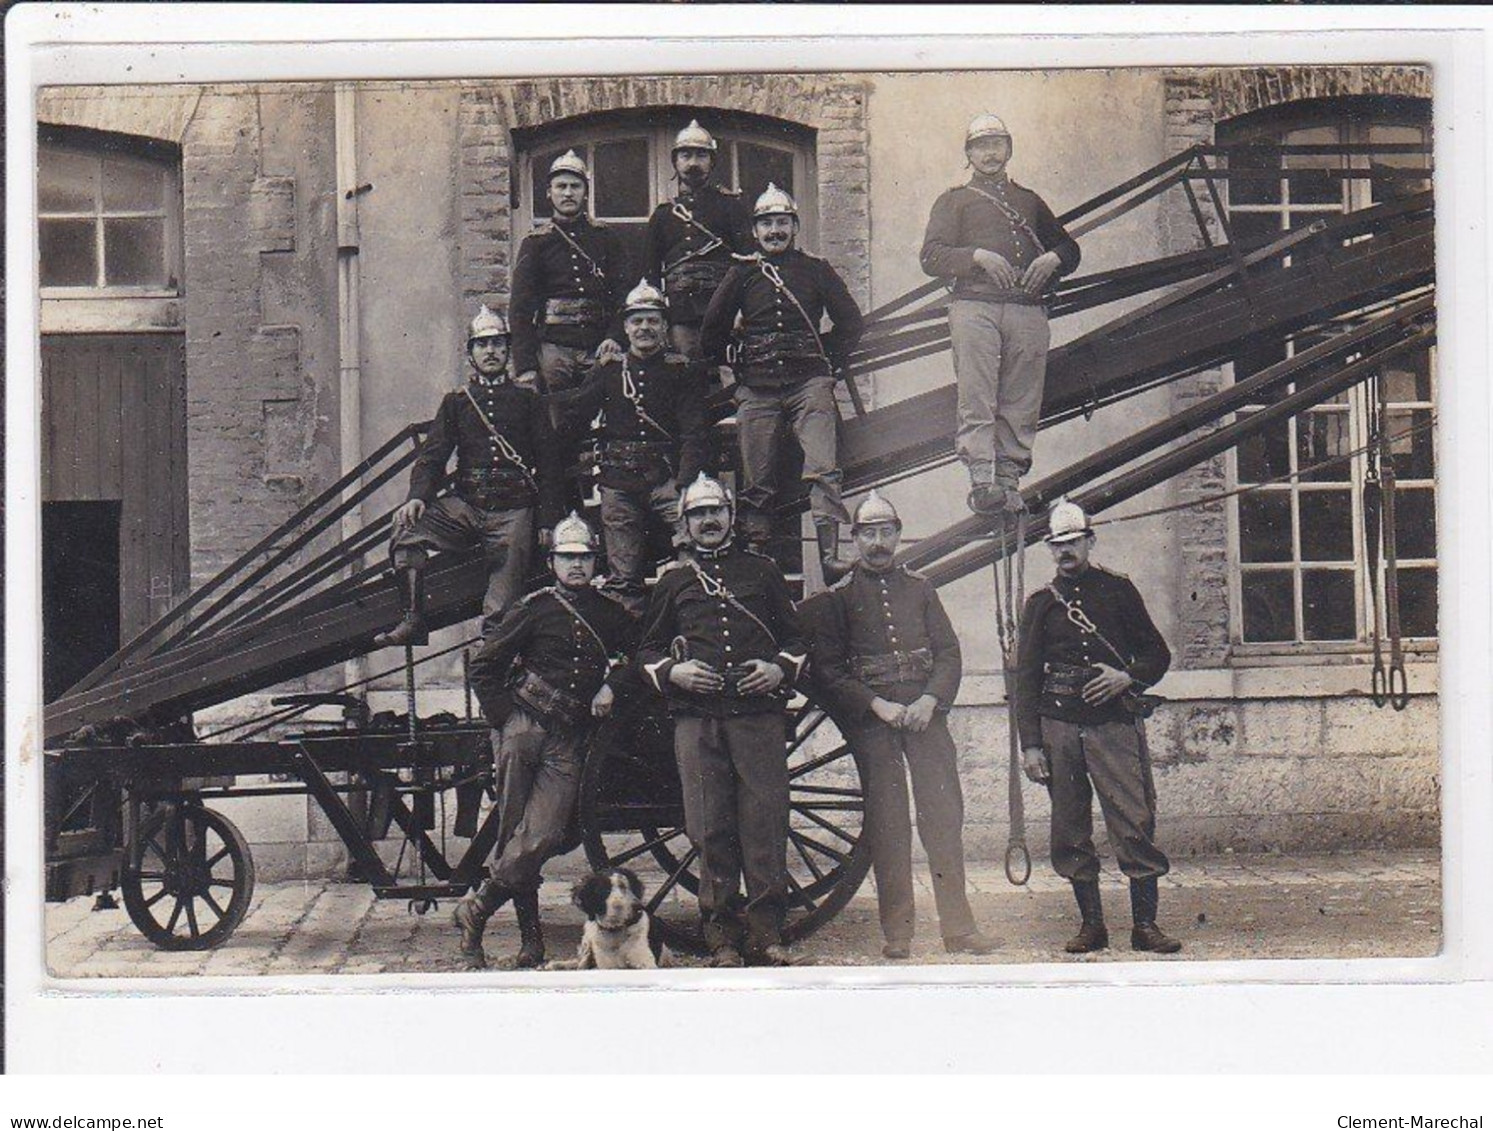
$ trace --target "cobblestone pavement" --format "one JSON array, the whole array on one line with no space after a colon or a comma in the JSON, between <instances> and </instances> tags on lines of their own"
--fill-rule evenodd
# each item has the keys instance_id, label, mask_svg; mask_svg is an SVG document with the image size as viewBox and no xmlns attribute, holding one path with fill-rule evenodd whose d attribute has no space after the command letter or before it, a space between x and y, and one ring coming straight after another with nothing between
<instances>
[{"instance_id":1,"label":"cobblestone pavement","mask_svg":"<svg viewBox=\"0 0 1493 1131\"><path fill-rule=\"evenodd\" d=\"M1161 925L1186 944L1179 956L1136 955L1128 949L1129 907L1123 879L1111 870L1103 878L1113 949L1077 959L1059 952L1076 923L1069 887L1039 861L1025 888L1010 886L998 865L977 865L970 868L971 899L982 927L1002 940L1001 951L987 958L945 956L940 945L925 868L918 868L919 923L912 964L1158 961L1281 958L1419 957L1437 953L1441 938L1439 856L1432 850L1373 851L1327 855L1234 855L1179 860L1162 883ZM411 915L402 902L378 902L366 886L328 881L260 884L246 920L227 943L214 951L169 953L156 950L136 931L122 908L94 911L92 897L47 906L48 967L56 977L427 973L459 969L448 901L427 917ZM882 964L873 885L869 879L849 905L819 932L795 948L804 963L829 966ZM570 957L579 938L581 917L568 903L570 875L549 878L542 893L550 957ZM517 950L517 931L506 909L490 925L486 949L495 958Z\"/></svg>"}]
</instances>

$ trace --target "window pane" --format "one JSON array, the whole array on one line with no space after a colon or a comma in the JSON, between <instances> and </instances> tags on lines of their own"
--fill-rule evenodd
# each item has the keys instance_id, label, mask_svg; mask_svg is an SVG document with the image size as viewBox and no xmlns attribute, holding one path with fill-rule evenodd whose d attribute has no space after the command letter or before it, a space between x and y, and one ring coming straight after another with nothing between
<instances>
[{"instance_id":1,"label":"window pane","mask_svg":"<svg viewBox=\"0 0 1493 1131\"><path fill-rule=\"evenodd\" d=\"M1281 182L1278 174L1274 176L1229 177L1228 194L1230 205L1277 203L1281 200ZM1273 149L1266 147L1250 147L1231 151L1229 157L1229 168L1231 173L1237 170L1252 171L1280 170L1280 154Z\"/></svg>"},{"instance_id":2,"label":"window pane","mask_svg":"<svg viewBox=\"0 0 1493 1131\"><path fill-rule=\"evenodd\" d=\"M1311 471L1306 470L1311 466L1349 453L1352 449L1349 427L1349 416L1346 410L1307 412L1298 418L1296 427L1297 449L1297 467L1304 481L1313 482L1333 481L1346 482L1351 479L1351 460L1343 459L1334 464Z\"/></svg>"},{"instance_id":3,"label":"window pane","mask_svg":"<svg viewBox=\"0 0 1493 1131\"><path fill-rule=\"evenodd\" d=\"M796 197L796 189L794 183L792 153L744 142L737 144L739 169L739 187L747 201L754 201L771 182Z\"/></svg>"},{"instance_id":4,"label":"window pane","mask_svg":"<svg viewBox=\"0 0 1493 1131\"><path fill-rule=\"evenodd\" d=\"M97 282L95 231L95 220L46 220L40 221L40 280L42 286L94 286Z\"/></svg>"},{"instance_id":5,"label":"window pane","mask_svg":"<svg viewBox=\"0 0 1493 1131\"><path fill-rule=\"evenodd\" d=\"M1390 445L1396 477L1402 479L1430 479L1434 477L1434 432L1430 424L1431 410L1392 410L1387 415L1387 430L1391 440Z\"/></svg>"},{"instance_id":6,"label":"window pane","mask_svg":"<svg viewBox=\"0 0 1493 1131\"><path fill-rule=\"evenodd\" d=\"M598 143L594 150L593 178L594 208L596 215L606 217L647 217L651 209L650 200L651 172L647 140L643 137Z\"/></svg>"},{"instance_id":7,"label":"window pane","mask_svg":"<svg viewBox=\"0 0 1493 1131\"><path fill-rule=\"evenodd\" d=\"M1306 640L1353 640L1357 637L1356 620L1355 574L1349 571L1339 570L1304 570L1302 574L1302 593L1303 635Z\"/></svg>"},{"instance_id":8,"label":"window pane","mask_svg":"<svg viewBox=\"0 0 1493 1131\"><path fill-rule=\"evenodd\" d=\"M1233 236L1240 246L1251 250L1280 238L1283 232L1281 213L1271 212L1236 212L1230 214L1229 220Z\"/></svg>"},{"instance_id":9,"label":"window pane","mask_svg":"<svg viewBox=\"0 0 1493 1131\"><path fill-rule=\"evenodd\" d=\"M1295 639L1292 574L1287 571L1244 571L1241 575L1243 614L1243 639L1247 642L1269 642L1290 641Z\"/></svg>"},{"instance_id":10,"label":"window pane","mask_svg":"<svg viewBox=\"0 0 1493 1131\"><path fill-rule=\"evenodd\" d=\"M1396 517L1396 553L1401 559L1432 559L1436 557L1435 497L1433 488L1396 489L1395 495Z\"/></svg>"},{"instance_id":11,"label":"window pane","mask_svg":"<svg viewBox=\"0 0 1493 1131\"><path fill-rule=\"evenodd\" d=\"M1420 178L1396 179L1371 181L1371 200L1376 203L1403 197L1431 188L1429 180ZM1423 129L1418 126L1373 125L1368 130L1368 141L1374 144L1422 144L1425 139ZM1423 168L1428 164L1429 154L1409 153L1405 154L1378 154L1370 156L1370 169L1375 170L1399 170Z\"/></svg>"},{"instance_id":12,"label":"window pane","mask_svg":"<svg viewBox=\"0 0 1493 1131\"><path fill-rule=\"evenodd\" d=\"M552 217L552 210L548 198L548 171L554 160L566 151L566 147L561 147L534 154L531 163L531 188L534 219L538 221ZM578 151L584 157L584 151Z\"/></svg>"},{"instance_id":13,"label":"window pane","mask_svg":"<svg viewBox=\"0 0 1493 1131\"><path fill-rule=\"evenodd\" d=\"M1281 421L1264 429L1240 443L1237 449L1238 480L1241 484L1262 482L1290 473L1289 456L1288 423ZM1246 418L1249 414L1241 414L1241 418Z\"/></svg>"},{"instance_id":14,"label":"window pane","mask_svg":"<svg viewBox=\"0 0 1493 1131\"><path fill-rule=\"evenodd\" d=\"M1303 561L1329 562L1354 560L1351 492L1347 490L1301 491L1299 499L1301 557Z\"/></svg>"},{"instance_id":15,"label":"window pane","mask_svg":"<svg viewBox=\"0 0 1493 1131\"><path fill-rule=\"evenodd\" d=\"M1437 632L1437 609L1438 577L1435 568L1401 569L1398 574L1402 635L1414 637L1434 637Z\"/></svg>"},{"instance_id":16,"label":"window pane","mask_svg":"<svg viewBox=\"0 0 1493 1131\"><path fill-rule=\"evenodd\" d=\"M1266 491L1239 498L1239 513L1241 560L1247 562L1286 562L1292 560L1292 547L1290 493L1286 491Z\"/></svg>"},{"instance_id":17,"label":"window pane","mask_svg":"<svg viewBox=\"0 0 1493 1131\"><path fill-rule=\"evenodd\" d=\"M1341 204L1343 200L1343 180L1329 175L1328 170L1343 168L1343 157L1337 154L1318 155L1292 155L1285 158L1286 167L1295 170L1309 170L1309 172L1292 174L1289 183L1289 195L1292 204ZM1288 145L1336 145L1340 142L1338 126L1326 126L1295 130L1286 135L1284 142Z\"/></svg>"},{"instance_id":18,"label":"window pane","mask_svg":"<svg viewBox=\"0 0 1493 1131\"><path fill-rule=\"evenodd\" d=\"M39 155L38 208L40 213L69 212L93 213L96 209L98 161L95 157L46 148L42 148Z\"/></svg>"},{"instance_id":19,"label":"window pane","mask_svg":"<svg viewBox=\"0 0 1493 1131\"><path fill-rule=\"evenodd\" d=\"M1430 402L1431 396L1430 351L1422 351L1411 355L1383 372L1383 398L1389 402Z\"/></svg>"},{"instance_id":20,"label":"window pane","mask_svg":"<svg viewBox=\"0 0 1493 1131\"><path fill-rule=\"evenodd\" d=\"M160 167L145 161L114 157L107 157L103 159L102 179L104 211L162 211L164 206L163 195L163 175Z\"/></svg>"},{"instance_id":21,"label":"window pane","mask_svg":"<svg viewBox=\"0 0 1493 1131\"><path fill-rule=\"evenodd\" d=\"M169 280L164 261L164 219L157 217L108 219L104 222L106 285L165 285Z\"/></svg>"}]
</instances>

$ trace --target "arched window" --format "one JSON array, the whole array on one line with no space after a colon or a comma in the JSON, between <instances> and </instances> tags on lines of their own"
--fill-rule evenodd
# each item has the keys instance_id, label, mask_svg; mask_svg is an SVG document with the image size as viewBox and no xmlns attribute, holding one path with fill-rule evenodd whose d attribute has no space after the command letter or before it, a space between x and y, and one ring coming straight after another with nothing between
<instances>
[{"instance_id":1,"label":"arched window","mask_svg":"<svg viewBox=\"0 0 1493 1131\"><path fill-rule=\"evenodd\" d=\"M654 208L677 192L671 157L673 138L692 119L697 119L718 141L715 181L753 199L771 182L791 192L800 204L804 240L811 245L816 233L816 204L813 193L813 130L762 116L686 107L667 107L599 113L552 126L514 131L521 166L515 182L515 241L549 216L546 175L553 159L573 148L592 170L591 215L615 227L623 237L629 279L643 274L643 247L647 221Z\"/></svg>"},{"instance_id":2,"label":"arched window","mask_svg":"<svg viewBox=\"0 0 1493 1131\"><path fill-rule=\"evenodd\" d=\"M38 190L40 281L44 295L60 297L107 294L121 297L175 295L180 291L181 265L179 159L165 147L90 131L43 129L39 139Z\"/></svg>"},{"instance_id":3,"label":"arched window","mask_svg":"<svg viewBox=\"0 0 1493 1131\"><path fill-rule=\"evenodd\" d=\"M1245 649L1308 646L1315 650L1357 646L1369 638L1374 579L1367 572L1361 489L1366 469L1370 419L1368 390L1361 386L1242 443L1228 463L1235 484L1256 488L1231 501L1234 641ZM1220 144L1263 147L1233 151L1229 167L1267 173L1284 168L1310 173L1231 179L1228 188L1229 219L1236 241L1263 240L1318 217L1352 211L1431 187L1417 171L1429 168L1430 105L1414 99L1357 98L1292 104L1253 114L1218 127ZM1430 639L1436 636L1437 595L1434 431L1429 427L1435 399L1434 353L1427 351L1401 361L1381 377L1397 481L1397 547L1402 625L1405 637ZM1286 343L1266 343L1235 359L1236 381L1320 341L1327 335L1301 334ZM1405 152L1344 154L1343 145L1404 145ZM1351 174L1369 168L1404 171L1400 177L1373 180ZM1275 145L1321 148L1282 155ZM1358 453L1315 471L1313 466Z\"/></svg>"}]
</instances>

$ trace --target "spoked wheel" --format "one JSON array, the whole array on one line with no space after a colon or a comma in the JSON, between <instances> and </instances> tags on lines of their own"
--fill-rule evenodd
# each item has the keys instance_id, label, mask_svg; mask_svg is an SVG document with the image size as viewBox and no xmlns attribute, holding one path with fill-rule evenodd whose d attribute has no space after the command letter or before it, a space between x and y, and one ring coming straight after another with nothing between
<instances>
[{"instance_id":1,"label":"spoked wheel","mask_svg":"<svg viewBox=\"0 0 1493 1131\"><path fill-rule=\"evenodd\" d=\"M158 948L176 951L205 950L221 945L234 931L247 914L255 883L254 865L247 842L233 823L221 815L194 803L168 805L143 820L123 871L121 886L125 906L136 927Z\"/></svg>"},{"instance_id":2,"label":"spoked wheel","mask_svg":"<svg viewBox=\"0 0 1493 1131\"><path fill-rule=\"evenodd\" d=\"M687 836L672 743L660 751L655 740L639 745L626 734L614 732L593 746L581 784L580 819L587 859L593 868L627 867L638 873L648 892L648 908L671 950L699 954L704 948L695 900L683 897L698 893L698 857ZM861 884L870 865L869 845L863 837L864 795L859 756L842 741L822 710L807 704L792 714L793 734L786 750L791 788L787 856L789 899L784 935L789 943L804 939L843 908Z\"/></svg>"}]
</instances>

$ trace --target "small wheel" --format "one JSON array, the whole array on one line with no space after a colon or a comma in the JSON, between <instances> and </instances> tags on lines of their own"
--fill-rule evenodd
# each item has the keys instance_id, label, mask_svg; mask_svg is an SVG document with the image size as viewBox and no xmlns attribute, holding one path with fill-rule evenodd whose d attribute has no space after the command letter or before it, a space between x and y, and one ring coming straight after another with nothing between
<instances>
[{"instance_id":1,"label":"small wheel","mask_svg":"<svg viewBox=\"0 0 1493 1131\"><path fill-rule=\"evenodd\" d=\"M194 803L169 804L143 820L122 872L121 890L128 914L141 933L158 948L173 951L205 950L218 946L229 938L248 912L255 882L254 866L247 842L234 824L220 814Z\"/></svg>"}]
</instances>

